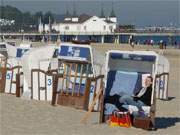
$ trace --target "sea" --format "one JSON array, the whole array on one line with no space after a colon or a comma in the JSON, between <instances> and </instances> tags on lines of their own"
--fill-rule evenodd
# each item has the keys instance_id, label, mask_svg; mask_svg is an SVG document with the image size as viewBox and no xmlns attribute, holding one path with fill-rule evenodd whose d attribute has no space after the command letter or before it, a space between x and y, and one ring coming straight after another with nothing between
<instances>
[{"instance_id":1,"label":"sea","mask_svg":"<svg viewBox=\"0 0 180 135\"><path fill-rule=\"evenodd\" d=\"M133 36L133 41L138 44L146 44L150 42L150 40L153 40L153 44L156 45L158 45L160 42L161 41L165 42L168 45L180 45L180 35L175 35L171 36L167 35L157 35L151 36L153 35L144 36L136 35L138 36ZM71 41L76 39L80 41L86 41L88 40L93 41L99 43L101 43L102 40L101 35L78 35L77 37L74 35L60 35L60 39L62 42L66 42ZM104 38L104 43L114 43L114 39L117 38L117 35L105 35ZM118 35L119 37L119 43L129 43L129 41L130 35ZM52 36L51 39L52 40L56 41L58 37L59 36Z\"/></svg>"}]
</instances>

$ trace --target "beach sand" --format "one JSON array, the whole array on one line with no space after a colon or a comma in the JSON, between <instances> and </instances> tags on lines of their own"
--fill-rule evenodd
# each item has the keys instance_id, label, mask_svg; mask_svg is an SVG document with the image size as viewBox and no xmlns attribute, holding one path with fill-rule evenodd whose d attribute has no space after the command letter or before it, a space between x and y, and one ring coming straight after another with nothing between
<instances>
[{"instance_id":1,"label":"beach sand","mask_svg":"<svg viewBox=\"0 0 180 135\"><path fill-rule=\"evenodd\" d=\"M13 95L4 94L0 94L0 134L3 135L128 135L154 134L169 135L176 135L180 134L180 50L169 49L164 51L164 55L169 59L170 65L169 95L169 101L165 101L157 100L156 123L158 130L156 131L148 131L131 127L132 128L115 127L111 127L106 124L98 124L99 118L99 112L93 112L87 123L88 124L81 124L80 121L85 114L85 111L67 107L59 106L51 106L49 102L36 101L32 100L25 100L17 98ZM93 46L93 47L103 52L110 49L119 49L124 50L131 49L130 47L106 45L104 46L99 45ZM151 50L160 51L155 48L151 48L135 47L135 49L142 50Z\"/></svg>"}]
</instances>

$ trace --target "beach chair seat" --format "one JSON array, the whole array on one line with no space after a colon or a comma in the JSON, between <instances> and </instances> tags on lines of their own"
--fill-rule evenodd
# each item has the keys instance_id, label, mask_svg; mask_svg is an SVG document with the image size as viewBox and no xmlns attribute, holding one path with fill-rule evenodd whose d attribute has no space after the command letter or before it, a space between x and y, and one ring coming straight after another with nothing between
<instances>
[{"instance_id":1,"label":"beach chair seat","mask_svg":"<svg viewBox=\"0 0 180 135\"><path fill-rule=\"evenodd\" d=\"M132 95L136 93L141 89L144 84L144 82L143 84L145 78L150 75L149 73L135 72L117 71L112 70L114 71L109 71L108 76L108 81L106 89L106 94L105 92L106 97L116 95L123 96L125 94ZM134 111L137 112L138 110L139 109L135 106L129 105L124 105L121 107L123 107L127 109L131 112L131 115ZM143 108L148 115L150 114L150 106L143 106ZM119 102L118 100L117 102Z\"/></svg>"}]
</instances>

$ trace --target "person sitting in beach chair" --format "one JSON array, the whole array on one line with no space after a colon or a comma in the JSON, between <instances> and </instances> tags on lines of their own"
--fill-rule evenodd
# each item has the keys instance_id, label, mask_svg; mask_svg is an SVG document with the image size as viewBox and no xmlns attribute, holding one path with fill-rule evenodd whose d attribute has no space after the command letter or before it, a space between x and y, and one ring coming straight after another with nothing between
<instances>
[{"instance_id":1,"label":"person sitting in beach chair","mask_svg":"<svg viewBox=\"0 0 180 135\"><path fill-rule=\"evenodd\" d=\"M144 87L138 92L131 96L126 94L120 96L119 99L120 104L131 105L136 106L138 108L139 112L143 112L142 106L151 106L151 102L152 86L153 78L151 76L147 76L149 77L146 77L145 82L145 87Z\"/></svg>"}]
</instances>

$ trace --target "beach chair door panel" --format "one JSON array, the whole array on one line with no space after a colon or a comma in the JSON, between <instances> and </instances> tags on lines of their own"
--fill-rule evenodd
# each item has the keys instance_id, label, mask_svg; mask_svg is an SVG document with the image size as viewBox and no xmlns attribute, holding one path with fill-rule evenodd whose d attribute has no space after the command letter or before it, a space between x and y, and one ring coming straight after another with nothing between
<instances>
[{"instance_id":1,"label":"beach chair door panel","mask_svg":"<svg viewBox=\"0 0 180 135\"><path fill-rule=\"evenodd\" d=\"M53 76L48 76L48 74L46 80L47 94L47 100L50 101L52 100L52 92L53 86L52 88L53 84L52 85L53 81Z\"/></svg>"},{"instance_id":2,"label":"beach chair door panel","mask_svg":"<svg viewBox=\"0 0 180 135\"><path fill-rule=\"evenodd\" d=\"M33 69L32 72L32 85L31 83L32 88L31 93L32 99L39 100L44 100L51 101L52 99L52 76L47 75L44 71L40 70Z\"/></svg>"},{"instance_id":3,"label":"beach chair door panel","mask_svg":"<svg viewBox=\"0 0 180 135\"><path fill-rule=\"evenodd\" d=\"M14 66L16 67L8 68L7 69L6 78L5 93L16 94L16 74L18 74L20 72L21 68L21 66Z\"/></svg>"},{"instance_id":4,"label":"beach chair door panel","mask_svg":"<svg viewBox=\"0 0 180 135\"><path fill-rule=\"evenodd\" d=\"M161 99L167 100L168 98L168 88L169 74L167 73L161 73L163 74L156 75L156 77L155 84L156 82L155 86L156 94L156 98Z\"/></svg>"},{"instance_id":5,"label":"beach chair door panel","mask_svg":"<svg viewBox=\"0 0 180 135\"><path fill-rule=\"evenodd\" d=\"M76 108L80 108L80 109L84 108L84 97L86 94L86 86L88 74L88 64L86 61L85 63L81 62L80 63L76 62L72 62L66 61L67 62L63 62L63 69L62 78L59 78L58 81L58 97L57 104L63 105L66 106L71 106Z\"/></svg>"}]
</instances>

